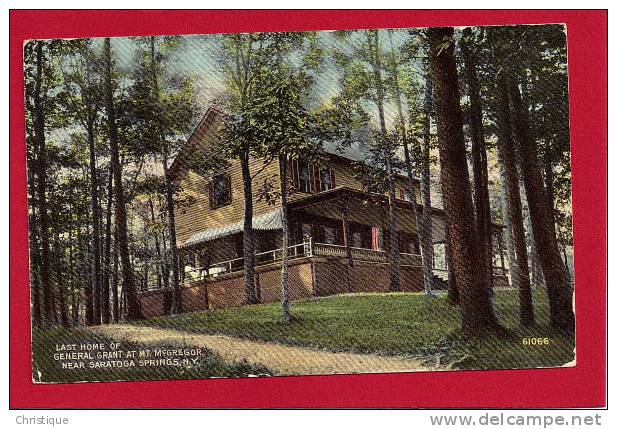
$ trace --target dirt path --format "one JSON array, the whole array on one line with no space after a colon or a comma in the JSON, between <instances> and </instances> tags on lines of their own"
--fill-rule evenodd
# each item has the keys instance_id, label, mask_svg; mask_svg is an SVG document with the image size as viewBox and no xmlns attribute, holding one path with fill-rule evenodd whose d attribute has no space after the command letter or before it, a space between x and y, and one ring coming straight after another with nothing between
<instances>
[{"instance_id":1,"label":"dirt path","mask_svg":"<svg viewBox=\"0 0 617 429\"><path fill-rule=\"evenodd\" d=\"M365 373L408 372L444 369L426 366L419 360L403 357L385 357L372 354L362 354L343 352L334 352L315 350L307 348L276 343L267 343L219 335L194 334L176 330L126 325L107 325L89 328L94 332L116 340L124 340L136 343L150 344L162 341L179 342L198 347L208 348L228 363L240 362L244 360L249 363L262 365L279 375L303 375Z\"/></svg>"}]
</instances>

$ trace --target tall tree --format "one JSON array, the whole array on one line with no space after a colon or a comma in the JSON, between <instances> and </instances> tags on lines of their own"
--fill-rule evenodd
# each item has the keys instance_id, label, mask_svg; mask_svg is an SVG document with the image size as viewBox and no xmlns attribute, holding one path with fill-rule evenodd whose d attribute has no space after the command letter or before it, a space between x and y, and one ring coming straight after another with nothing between
<instances>
[{"instance_id":1,"label":"tall tree","mask_svg":"<svg viewBox=\"0 0 617 429\"><path fill-rule=\"evenodd\" d=\"M389 132L386 121L385 107L388 91L384 76L385 60L383 51L381 47L381 33L377 30L365 30L358 33L342 32L338 33L348 40L352 46L358 46L352 53L345 51L335 52L335 58L338 64L342 69L341 79L342 89L342 97L353 101L358 104L367 103L377 110L377 117L378 129L374 134L367 151L372 159L368 161L377 165L385 171L385 191L388 201L388 225L389 237L387 249L387 255L389 270L390 291L400 291L400 259L398 233L398 213L395 206L396 197L395 190L396 166L395 152L397 148L395 135Z\"/></svg>"},{"instance_id":2,"label":"tall tree","mask_svg":"<svg viewBox=\"0 0 617 429\"><path fill-rule=\"evenodd\" d=\"M536 146L529 135L528 114L527 108L522 104L519 87L512 78L508 84L508 94L513 127L521 160L521 171L524 182L534 237L539 249L538 254L544 275L548 294L551 313L551 327L574 333L574 316L572 308L572 292L565 267L561 258L553 225L551 225L551 216L542 179L540 166Z\"/></svg>"},{"instance_id":3,"label":"tall tree","mask_svg":"<svg viewBox=\"0 0 617 429\"><path fill-rule=\"evenodd\" d=\"M244 284L247 303L252 304L259 302L255 279L255 235L252 224L254 211L253 202L254 197L253 182L255 172L251 172L251 158L261 156L264 148L256 144L253 137L255 133L255 123L251 117L252 99L255 89L255 81L259 72L259 68L263 66L260 62L259 49L263 47L265 35L255 34L237 34L223 36L223 46L225 55L223 64L228 77L227 85L230 96L226 104L227 114L223 122L223 130L225 146L225 150L231 158L239 160L241 167L243 186L244 208L243 241Z\"/></svg>"},{"instance_id":4,"label":"tall tree","mask_svg":"<svg viewBox=\"0 0 617 429\"><path fill-rule=\"evenodd\" d=\"M255 146L262 148L266 163L279 162L279 182L277 187L280 191L281 210L283 243L281 266L281 300L283 320L289 323L292 319L289 288L288 265L288 253L291 242L289 226L287 204L290 192L289 160L302 158L309 160L316 160L321 152L323 140L318 137L322 135L316 124L315 118L306 107L311 94L312 81L311 70L319 66L316 60L315 34L310 33L273 33L262 35L259 63L260 67L254 75L254 86L251 101L247 106L246 113L256 125L251 130ZM300 60L296 62L292 61L291 57Z\"/></svg>"},{"instance_id":5,"label":"tall tree","mask_svg":"<svg viewBox=\"0 0 617 429\"><path fill-rule=\"evenodd\" d=\"M527 247L523 222L517 166L512 138L506 79L501 77L496 87L498 92L498 107L497 118L499 145L498 149L503 165L507 190L507 198L509 211L508 215L511 225L514 243L516 261L510 260L511 266L513 262L516 268L512 273L512 282L514 287L518 288L519 297L520 319L521 325L528 326L534 324L534 316L529 273L528 268Z\"/></svg>"},{"instance_id":6,"label":"tall tree","mask_svg":"<svg viewBox=\"0 0 617 429\"><path fill-rule=\"evenodd\" d=\"M52 323L55 317L55 302L51 275L50 242L49 230L50 226L47 204L47 177L46 126L46 89L44 85L44 70L47 59L44 53L45 41L37 41L36 46L36 72L33 96L34 114L34 133L37 146L37 198L39 214L39 227L41 246L41 273L40 278L42 287L43 303L43 315L42 322L47 325Z\"/></svg>"},{"instance_id":7,"label":"tall tree","mask_svg":"<svg viewBox=\"0 0 617 429\"><path fill-rule=\"evenodd\" d=\"M106 103L107 121L114 182L114 198L116 226L118 238L118 249L122 267L123 291L126 295L127 305L127 320L134 320L142 318L142 314L138 298L130 259L127 223L127 217L123 183L122 182L122 169L120 161L117 128L114 104L114 91L112 73L111 43L109 38L105 38L104 45L104 58L105 66L104 77L106 97Z\"/></svg>"},{"instance_id":8,"label":"tall tree","mask_svg":"<svg viewBox=\"0 0 617 429\"><path fill-rule=\"evenodd\" d=\"M455 274L460 297L463 333L468 336L478 336L497 329L499 325L494 317L484 274L478 271L475 267L483 256L478 250L474 225L469 221L474 215L465 150L458 84L458 77L454 56L454 33L452 28L429 28L431 73L434 81L435 109L437 122L442 180L446 182L444 198L449 231L451 238L450 243Z\"/></svg>"},{"instance_id":9,"label":"tall tree","mask_svg":"<svg viewBox=\"0 0 617 429\"><path fill-rule=\"evenodd\" d=\"M169 251L172 279L172 313L182 313L179 265L175 221L174 185L169 170L170 155L174 148L171 142L179 133L188 129L188 125L192 117L192 101L190 95L190 88L186 88L188 83L184 82L179 91L173 94L168 91L163 92L160 83L162 71L159 63L164 54L157 50L155 37L149 37L150 56L150 73L151 81L152 111L158 118L153 121L154 131L153 139L156 147L156 152L160 157L164 179L164 189L167 212L167 225L169 244ZM163 48L175 47L178 39L168 38Z\"/></svg>"},{"instance_id":10,"label":"tall tree","mask_svg":"<svg viewBox=\"0 0 617 429\"><path fill-rule=\"evenodd\" d=\"M488 184L488 166L483 121L482 104L480 92L480 85L476 71L477 58L475 42L475 37L470 27L463 30L461 41L461 49L464 60L464 72L469 100L469 112L468 117L472 143L472 156L476 229L478 250L482 256L479 261L479 269L485 277L487 286L492 290L493 275L492 270L492 245L491 214Z\"/></svg>"},{"instance_id":11,"label":"tall tree","mask_svg":"<svg viewBox=\"0 0 617 429\"><path fill-rule=\"evenodd\" d=\"M429 287L432 291L433 272L432 271L434 252L432 237L432 227L431 178L430 168L431 130L432 100L432 80L430 74L428 61L426 65L425 78L424 111L423 138L421 162L421 191L423 208L421 225L422 233L425 238L424 242L421 242L423 257L423 272L426 291L427 280ZM430 277L430 281L426 279Z\"/></svg>"},{"instance_id":12,"label":"tall tree","mask_svg":"<svg viewBox=\"0 0 617 429\"><path fill-rule=\"evenodd\" d=\"M102 293L102 322L107 325L113 320L114 322L118 321L117 312L117 290L112 290L110 282L111 278L111 263L112 241L112 230L113 232L112 221L113 193L113 176L110 168L108 175L106 208L105 215L105 234L103 258L103 270ZM110 297L114 301L110 304Z\"/></svg>"},{"instance_id":13,"label":"tall tree","mask_svg":"<svg viewBox=\"0 0 617 429\"><path fill-rule=\"evenodd\" d=\"M101 323L103 282L101 259L101 215L99 189L99 175L97 167L96 133L100 104L99 92L100 80L95 70L97 61L87 41L67 41L66 46L66 53L62 62L68 65L68 70L63 69L66 99L71 114L84 129L88 144L90 184L90 199L91 221L93 230L92 241L92 282L88 284L85 295L86 315L86 323L90 325Z\"/></svg>"},{"instance_id":14,"label":"tall tree","mask_svg":"<svg viewBox=\"0 0 617 429\"><path fill-rule=\"evenodd\" d=\"M432 235L425 222L430 222L430 209L423 211L424 217L420 218L417 205L413 170L408 137L408 133L403 106L402 93L399 80L399 62L396 55L392 35L393 30L388 30L388 34L390 43L390 66L388 71L392 74L391 78L395 103L397 110L397 119L396 123L397 133L400 137L403 149L405 170L407 177L407 186L409 190L415 222L418 228L418 236L422 261L423 282L425 293L432 296L433 283L432 260ZM425 117L425 130L428 122L429 142L430 140L430 117ZM422 161L422 167L424 170L424 158ZM430 205L430 189L428 197Z\"/></svg>"}]
</instances>

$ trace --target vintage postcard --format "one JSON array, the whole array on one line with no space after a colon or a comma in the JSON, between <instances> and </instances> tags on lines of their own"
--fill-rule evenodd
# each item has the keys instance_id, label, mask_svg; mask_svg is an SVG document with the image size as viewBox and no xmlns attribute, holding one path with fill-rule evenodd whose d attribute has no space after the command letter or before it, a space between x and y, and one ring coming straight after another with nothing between
<instances>
[{"instance_id":1,"label":"vintage postcard","mask_svg":"<svg viewBox=\"0 0 617 429\"><path fill-rule=\"evenodd\" d=\"M563 367L576 366L568 76L565 24L508 26L376 29L307 32L226 34L30 40L23 45L24 62L32 343L32 379L34 383L158 380Z\"/></svg>"}]
</instances>

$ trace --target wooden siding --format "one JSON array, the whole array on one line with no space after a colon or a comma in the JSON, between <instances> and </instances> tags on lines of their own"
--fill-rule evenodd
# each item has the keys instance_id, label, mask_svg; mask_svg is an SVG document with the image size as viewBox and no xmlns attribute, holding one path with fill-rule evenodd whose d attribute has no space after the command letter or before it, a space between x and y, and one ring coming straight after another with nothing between
<instances>
[{"instance_id":1,"label":"wooden siding","mask_svg":"<svg viewBox=\"0 0 617 429\"><path fill-rule=\"evenodd\" d=\"M193 170L188 170L179 181L182 192L181 198L191 197L194 201L192 205L179 207L176 216L176 227L179 244L185 242L191 235L208 228L218 227L244 220L244 196L241 166L239 160L232 160L226 172L230 175L232 192L231 204L215 209L210 208L209 189L211 178L202 176ZM255 159L250 162L251 172L257 172L264 168L253 180L253 190L254 196L263 184L265 179L274 180L278 185L278 164L274 163L266 166L262 160ZM258 200L255 196L253 200L254 210L254 216L259 216L275 209L280 206L278 202L272 205L268 204L265 200Z\"/></svg>"},{"instance_id":2,"label":"wooden siding","mask_svg":"<svg viewBox=\"0 0 617 429\"><path fill-rule=\"evenodd\" d=\"M182 244L194 234L203 230L241 221L244 219L244 196L241 166L239 160L231 160L226 171L230 176L232 195L230 204L212 210L210 203L210 193L211 177L223 171L216 171L211 175L200 174L199 169L200 160L207 159L209 153L215 152L218 144L221 113L214 109L208 112L177 158L172 168L172 173L181 190L176 199L183 203L177 204L176 217L176 230L178 243ZM273 162L266 166L262 159L251 159L250 164L251 174L259 172L253 180L253 192L254 216L258 216L281 207L279 200L269 203L256 197L265 180L270 180L274 187L271 191L280 192L278 162ZM365 190L362 183L354 177L353 161L334 155L329 155L326 166L334 172L336 188L345 187L361 191ZM400 200L407 185L405 178L396 178L396 195ZM289 199L290 203L311 195L292 189ZM415 186L415 191L419 202L419 187ZM290 174L290 186L293 181ZM416 229L410 226L409 231Z\"/></svg>"}]
</instances>

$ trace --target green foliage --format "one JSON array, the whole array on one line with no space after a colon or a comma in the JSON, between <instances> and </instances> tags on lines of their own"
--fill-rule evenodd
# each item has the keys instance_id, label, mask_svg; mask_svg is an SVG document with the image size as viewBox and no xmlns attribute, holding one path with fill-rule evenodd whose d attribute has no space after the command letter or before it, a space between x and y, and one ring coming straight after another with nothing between
<instances>
[{"instance_id":1,"label":"green foliage","mask_svg":"<svg viewBox=\"0 0 617 429\"><path fill-rule=\"evenodd\" d=\"M227 84L229 95L225 108L226 112L223 128L223 150L228 156L236 158L249 156L264 157L270 162L281 154L292 156L311 151L315 147L310 135L314 120L306 107L309 100L313 73L319 68L322 53L316 42L316 35L309 33L259 33L255 34L222 36L225 53L224 66L229 76Z\"/></svg>"},{"instance_id":2,"label":"green foliage","mask_svg":"<svg viewBox=\"0 0 617 429\"><path fill-rule=\"evenodd\" d=\"M468 33L478 48L478 72L484 103L487 107L485 130L495 136L495 79L507 72L516 78L520 84L524 104L528 107L529 115L530 134L537 145L541 163L545 164L549 163L554 175L552 186L555 197L555 214L559 241L564 245L572 243L571 208L571 184L568 81L567 74L567 52L565 30L562 25L507 26L476 28ZM488 137L487 142L490 146L494 139Z\"/></svg>"},{"instance_id":3,"label":"green foliage","mask_svg":"<svg viewBox=\"0 0 617 429\"><path fill-rule=\"evenodd\" d=\"M161 38L151 37L143 40L137 56L138 60L132 76L133 84L129 90L127 99L129 103L126 113L127 117L126 124L130 127L128 138L135 143L130 146L137 156L141 153L160 158L163 151L167 151L167 156L171 156L179 150L194 121L196 110L193 100L192 81L187 77L171 73L165 66L165 62L174 50L178 49L180 43L177 38L169 37Z\"/></svg>"}]
</instances>

